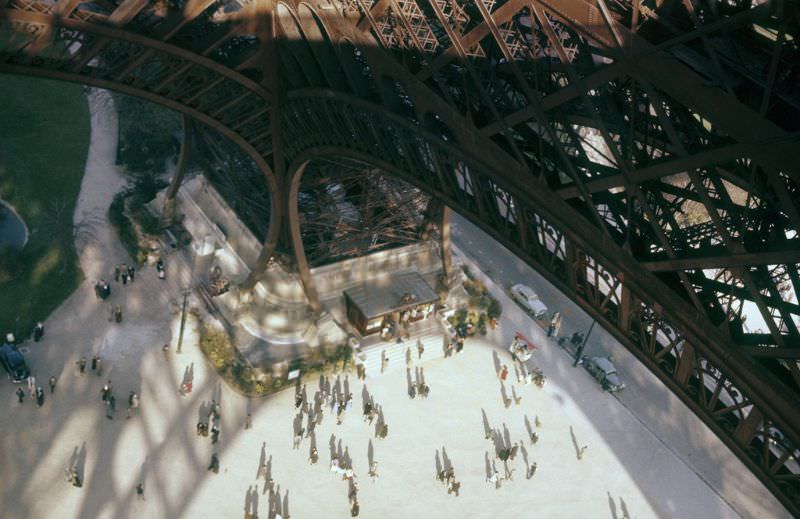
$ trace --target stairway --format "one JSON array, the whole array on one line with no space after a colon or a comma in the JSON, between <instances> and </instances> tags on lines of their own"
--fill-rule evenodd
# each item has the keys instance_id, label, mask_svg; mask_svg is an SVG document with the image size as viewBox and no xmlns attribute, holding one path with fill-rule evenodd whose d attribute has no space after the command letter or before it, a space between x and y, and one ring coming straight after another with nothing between
<instances>
[{"instance_id":1,"label":"stairway","mask_svg":"<svg viewBox=\"0 0 800 519\"><path fill-rule=\"evenodd\" d=\"M432 320L423 327L416 329L412 327L410 339L397 344L396 339L392 341L383 341L379 339L361 347L361 354L366 356L364 363L367 377L376 377L381 375L381 354L384 350L389 361L385 373L405 369L406 365L406 349L411 348L412 362L416 364L443 357L444 353L443 344L445 333L440 324ZM417 344L417 339L421 340L424 346L424 352L421 359L418 359Z\"/></svg>"}]
</instances>

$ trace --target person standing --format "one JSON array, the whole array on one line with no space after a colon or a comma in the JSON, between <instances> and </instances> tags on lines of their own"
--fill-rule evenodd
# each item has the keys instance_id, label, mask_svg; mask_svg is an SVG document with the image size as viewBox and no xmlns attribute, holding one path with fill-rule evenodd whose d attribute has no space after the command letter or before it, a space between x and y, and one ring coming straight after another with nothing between
<instances>
[{"instance_id":1,"label":"person standing","mask_svg":"<svg viewBox=\"0 0 800 519\"><path fill-rule=\"evenodd\" d=\"M561 327L562 317L560 312L555 312L553 317L552 326L553 328L552 333L552 337L557 339Z\"/></svg>"},{"instance_id":2,"label":"person standing","mask_svg":"<svg viewBox=\"0 0 800 519\"><path fill-rule=\"evenodd\" d=\"M103 386L102 391L102 400L105 402L109 400L112 394L112 390L113 390L111 381L109 379L106 384Z\"/></svg>"},{"instance_id":3,"label":"person standing","mask_svg":"<svg viewBox=\"0 0 800 519\"><path fill-rule=\"evenodd\" d=\"M141 500L145 500L143 482L139 482L136 487L137 499Z\"/></svg>"},{"instance_id":4,"label":"person standing","mask_svg":"<svg viewBox=\"0 0 800 519\"><path fill-rule=\"evenodd\" d=\"M219 472L219 462L218 457L216 453L212 453L210 465L209 464L208 470L214 472L215 474Z\"/></svg>"},{"instance_id":5,"label":"person standing","mask_svg":"<svg viewBox=\"0 0 800 519\"><path fill-rule=\"evenodd\" d=\"M127 418L129 419L131 418L132 410L138 408L139 404L139 398L137 392L131 391L129 395L128 402Z\"/></svg>"},{"instance_id":6,"label":"person standing","mask_svg":"<svg viewBox=\"0 0 800 519\"><path fill-rule=\"evenodd\" d=\"M119 282L120 278L120 266L118 265L116 265L114 269L114 280L115 282Z\"/></svg>"},{"instance_id":7,"label":"person standing","mask_svg":"<svg viewBox=\"0 0 800 519\"><path fill-rule=\"evenodd\" d=\"M49 380L49 386L51 394L53 394L55 389L57 380L55 376L51 376Z\"/></svg>"},{"instance_id":8,"label":"person standing","mask_svg":"<svg viewBox=\"0 0 800 519\"><path fill-rule=\"evenodd\" d=\"M116 305L114 309L114 314L113 312L115 322L117 323L121 323L123 317L122 313L122 309L120 305Z\"/></svg>"},{"instance_id":9,"label":"person standing","mask_svg":"<svg viewBox=\"0 0 800 519\"><path fill-rule=\"evenodd\" d=\"M33 334L34 340L35 342L39 342L43 338L44 332L44 326L42 322L37 322L33 330Z\"/></svg>"},{"instance_id":10,"label":"person standing","mask_svg":"<svg viewBox=\"0 0 800 519\"><path fill-rule=\"evenodd\" d=\"M506 380L509 372L507 365L503 365L499 375L500 380L503 382Z\"/></svg>"},{"instance_id":11,"label":"person standing","mask_svg":"<svg viewBox=\"0 0 800 519\"><path fill-rule=\"evenodd\" d=\"M24 398L25 394L24 390L20 387L18 387L16 391L16 394L18 398L18 402L21 403L23 403Z\"/></svg>"},{"instance_id":12,"label":"person standing","mask_svg":"<svg viewBox=\"0 0 800 519\"><path fill-rule=\"evenodd\" d=\"M588 447L589 446L585 445L581 447L580 448L577 453L577 458L578 460L582 460L585 452Z\"/></svg>"},{"instance_id":13,"label":"person standing","mask_svg":"<svg viewBox=\"0 0 800 519\"><path fill-rule=\"evenodd\" d=\"M421 340L418 337L417 341L418 361L422 356L424 352L424 345Z\"/></svg>"},{"instance_id":14,"label":"person standing","mask_svg":"<svg viewBox=\"0 0 800 519\"><path fill-rule=\"evenodd\" d=\"M29 396L33 396L36 389L36 381L35 376L31 375L27 378L28 392Z\"/></svg>"}]
</instances>

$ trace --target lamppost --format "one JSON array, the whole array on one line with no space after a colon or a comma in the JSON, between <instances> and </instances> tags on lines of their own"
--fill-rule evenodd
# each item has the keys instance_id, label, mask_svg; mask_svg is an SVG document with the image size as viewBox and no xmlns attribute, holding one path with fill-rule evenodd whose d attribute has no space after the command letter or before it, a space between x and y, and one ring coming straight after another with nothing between
<instances>
[{"instance_id":1,"label":"lamppost","mask_svg":"<svg viewBox=\"0 0 800 519\"><path fill-rule=\"evenodd\" d=\"M182 345L187 315L188 298L191 292L195 273L197 256L201 254L208 254L207 249L206 240L204 240L199 246L195 244L192 245L192 250L189 275L187 283L183 290L183 296L181 310L181 320L178 341L176 349L177 353L182 353Z\"/></svg>"},{"instance_id":2,"label":"lamppost","mask_svg":"<svg viewBox=\"0 0 800 519\"><path fill-rule=\"evenodd\" d=\"M573 367L576 367L580 361L583 352L589 337L591 333L596 322L597 321L593 320L587 333L583 339L578 347L574 358Z\"/></svg>"}]
</instances>

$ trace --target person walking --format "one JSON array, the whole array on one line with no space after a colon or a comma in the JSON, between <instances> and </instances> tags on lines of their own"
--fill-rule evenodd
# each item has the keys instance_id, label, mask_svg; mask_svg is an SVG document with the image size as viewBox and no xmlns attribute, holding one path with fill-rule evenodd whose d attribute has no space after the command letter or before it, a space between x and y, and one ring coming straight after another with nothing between
<instances>
[{"instance_id":1,"label":"person walking","mask_svg":"<svg viewBox=\"0 0 800 519\"><path fill-rule=\"evenodd\" d=\"M36 380L34 376L33 375L29 375L27 379L28 392L29 396L33 396L36 388Z\"/></svg>"},{"instance_id":2,"label":"person walking","mask_svg":"<svg viewBox=\"0 0 800 519\"><path fill-rule=\"evenodd\" d=\"M417 341L418 361L422 356L424 352L424 345L421 340L418 337Z\"/></svg>"},{"instance_id":3,"label":"person walking","mask_svg":"<svg viewBox=\"0 0 800 519\"><path fill-rule=\"evenodd\" d=\"M53 394L55 389L57 380L55 376L51 376L49 379L49 386L51 394Z\"/></svg>"},{"instance_id":4,"label":"person walking","mask_svg":"<svg viewBox=\"0 0 800 519\"><path fill-rule=\"evenodd\" d=\"M130 267L129 265L127 271L130 282L133 283L135 279L135 270L133 266L131 265Z\"/></svg>"},{"instance_id":5,"label":"person walking","mask_svg":"<svg viewBox=\"0 0 800 519\"><path fill-rule=\"evenodd\" d=\"M18 387L16 391L16 394L18 398L18 403L23 403L24 398L25 394L24 390L20 387Z\"/></svg>"},{"instance_id":6,"label":"person walking","mask_svg":"<svg viewBox=\"0 0 800 519\"><path fill-rule=\"evenodd\" d=\"M75 363L78 365L80 374L84 374L87 364L87 360L85 356Z\"/></svg>"},{"instance_id":7,"label":"person walking","mask_svg":"<svg viewBox=\"0 0 800 519\"><path fill-rule=\"evenodd\" d=\"M44 401L44 391L42 387L41 386L37 386L35 392L36 396L37 406L40 407L43 405Z\"/></svg>"},{"instance_id":8,"label":"person walking","mask_svg":"<svg viewBox=\"0 0 800 519\"><path fill-rule=\"evenodd\" d=\"M119 282L120 280L120 267L119 265L115 265L114 272L114 280L115 282Z\"/></svg>"},{"instance_id":9,"label":"person walking","mask_svg":"<svg viewBox=\"0 0 800 519\"><path fill-rule=\"evenodd\" d=\"M94 371L97 369L97 364L99 360L99 357L96 355L94 355L91 360L90 368L93 372Z\"/></svg>"},{"instance_id":10,"label":"person walking","mask_svg":"<svg viewBox=\"0 0 800 519\"><path fill-rule=\"evenodd\" d=\"M162 280L166 279L165 278L165 265L162 258L160 257L159 257L156 263L156 267L158 274L158 278Z\"/></svg>"},{"instance_id":11,"label":"person walking","mask_svg":"<svg viewBox=\"0 0 800 519\"><path fill-rule=\"evenodd\" d=\"M127 419L130 419L132 414L132 410L138 408L139 404L139 398L137 393L131 390L128 400Z\"/></svg>"},{"instance_id":12,"label":"person walking","mask_svg":"<svg viewBox=\"0 0 800 519\"><path fill-rule=\"evenodd\" d=\"M143 482L139 482L136 487L136 489L137 499L141 500L145 500Z\"/></svg>"},{"instance_id":13,"label":"person walking","mask_svg":"<svg viewBox=\"0 0 800 519\"><path fill-rule=\"evenodd\" d=\"M113 316L116 323L121 323L123 318L122 310L121 305L116 305L113 310Z\"/></svg>"},{"instance_id":14,"label":"person walking","mask_svg":"<svg viewBox=\"0 0 800 519\"><path fill-rule=\"evenodd\" d=\"M33 337L35 342L37 342L41 341L44 335L44 326L42 322L37 322L33 330Z\"/></svg>"}]
</instances>

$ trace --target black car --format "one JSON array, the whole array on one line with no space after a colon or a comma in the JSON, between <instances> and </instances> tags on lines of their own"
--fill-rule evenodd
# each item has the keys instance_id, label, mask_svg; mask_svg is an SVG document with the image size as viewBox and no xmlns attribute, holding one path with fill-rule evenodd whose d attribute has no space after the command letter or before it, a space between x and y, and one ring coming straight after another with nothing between
<instances>
[{"instance_id":1,"label":"black car","mask_svg":"<svg viewBox=\"0 0 800 519\"><path fill-rule=\"evenodd\" d=\"M19 383L25 381L30 374L22 354L15 344L5 343L0 347L0 364L2 364L12 382Z\"/></svg>"}]
</instances>

